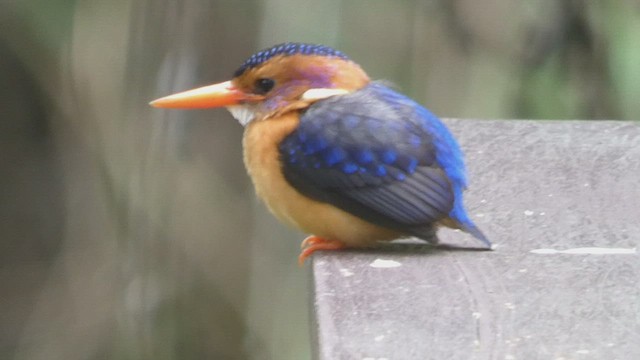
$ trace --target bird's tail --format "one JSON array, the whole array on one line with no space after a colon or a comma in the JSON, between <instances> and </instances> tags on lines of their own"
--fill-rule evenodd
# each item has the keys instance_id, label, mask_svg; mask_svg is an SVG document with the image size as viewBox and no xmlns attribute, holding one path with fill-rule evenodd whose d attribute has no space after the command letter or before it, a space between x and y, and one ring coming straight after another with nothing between
<instances>
[{"instance_id":1,"label":"bird's tail","mask_svg":"<svg viewBox=\"0 0 640 360\"><path fill-rule=\"evenodd\" d=\"M483 243L487 249L492 249L492 243L474 223L467 214L463 206L462 199L462 189L459 188L454 189L456 196L456 200L448 218L441 222L446 226L462 230L470 234Z\"/></svg>"},{"instance_id":2,"label":"bird's tail","mask_svg":"<svg viewBox=\"0 0 640 360\"><path fill-rule=\"evenodd\" d=\"M492 243L484 234L465 214L462 220L458 219L448 218L443 219L438 223L444 226L455 229L459 229L465 232L470 234L474 237L479 240L485 245L487 249L492 249Z\"/></svg>"},{"instance_id":3,"label":"bird's tail","mask_svg":"<svg viewBox=\"0 0 640 360\"><path fill-rule=\"evenodd\" d=\"M487 249L491 249L492 248L492 244L491 242L484 234L473 222L469 221L468 222L459 224L461 230L462 230L470 234L482 242L486 245Z\"/></svg>"}]
</instances>

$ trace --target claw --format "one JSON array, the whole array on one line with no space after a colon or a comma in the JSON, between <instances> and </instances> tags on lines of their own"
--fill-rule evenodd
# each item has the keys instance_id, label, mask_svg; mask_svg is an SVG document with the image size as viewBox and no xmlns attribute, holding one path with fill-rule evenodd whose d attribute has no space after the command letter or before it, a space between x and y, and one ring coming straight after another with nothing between
<instances>
[{"instance_id":1,"label":"claw","mask_svg":"<svg viewBox=\"0 0 640 360\"><path fill-rule=\"evenodd\" d=\"M309 236L302 242L301 246L303 250L300 254L298 260L300 266L303 266L306 259L308 257L314 252L318 250L337 250L345 248L346 246L343 242L336 240L329 240L325 239L315 236Z\"/></svg>"},{"instance_id":2,"label":"claw","mask_svg":"<svg viewBox=\"0 0 640 360\"><path fill-rule=\"evenodd\" d=\"M301 249L305 249L306 247L314 245L320 243L328 241L324 239L313 235L311 236L309 236L302 241L301 245Z\"/></svg>"}]
</instances>

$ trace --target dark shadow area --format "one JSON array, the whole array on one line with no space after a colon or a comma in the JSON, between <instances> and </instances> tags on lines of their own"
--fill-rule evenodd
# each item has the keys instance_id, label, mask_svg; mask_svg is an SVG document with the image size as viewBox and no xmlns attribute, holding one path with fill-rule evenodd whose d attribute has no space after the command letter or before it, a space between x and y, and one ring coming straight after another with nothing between
<instances>
[{"instance_id":1,"label":"dark shadow area","mask_svg":"<svg viewBox=\"0 0 640 360\"><path fill-rule=\"evenodd\" d=\"M23 327L49 275L50 266L57 258L62 246L65 211L61 173L53 141L50 123L50 113L46 99L33 76L8 45L0 37L0 74L3 84L0 91L0 285L3 294L0 298L0 307L5 315L0 323L0 354L11 354L16 346Z\"/></svg>"},{"instance_id":2,"label":"dark shadow area","mask_svg":"<svg viewBox=\"0 0 640 360\"><path fill-rule=\"evenodd\" d=\"M410 240L411 242L404 240L398 240L391 243L381 243L377 248L350 249L340 250L340 252L350 253L383 254L387 253L402 254L434 254L448 252L479 252L492 251L494 250L481 247L473 247L461 246L450 244L437 244L421 243L416 241Z\"/></svg>"}]
</instances>

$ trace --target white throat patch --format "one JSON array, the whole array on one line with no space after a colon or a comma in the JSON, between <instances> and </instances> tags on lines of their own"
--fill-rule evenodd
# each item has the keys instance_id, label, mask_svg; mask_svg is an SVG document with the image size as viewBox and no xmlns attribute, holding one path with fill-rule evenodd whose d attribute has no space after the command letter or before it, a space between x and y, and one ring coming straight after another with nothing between
<instances>
[{"instance_id":1,"label":"white throat patch","mask_svg":"<svg viewBox=\"0 0 640 360\"><path fill-rule=\"evenodd\" d=\"M230 112L235 119L239 121L239 122L243 127L250 123L256 116L255 112L250 105L235 105L231 106L227 106L228 111Z\"/></svg>"},{"instance_id":2,"label":"white throat patch","mask_svg":"<svg viewBox=\"0 0 640 360\"><path fill-rule=\"evenodd\" d=\"M242 126L246 126L256 118L256 109L255 105L247 104L240 105L227 106L228 110L232 115ZM301 100L312 102L322 100L333 96L349 94L349 91L343 89L321 88L316 88L314 89L310 89L304 92L301 97Z\"/></svg>"}]
</instances>

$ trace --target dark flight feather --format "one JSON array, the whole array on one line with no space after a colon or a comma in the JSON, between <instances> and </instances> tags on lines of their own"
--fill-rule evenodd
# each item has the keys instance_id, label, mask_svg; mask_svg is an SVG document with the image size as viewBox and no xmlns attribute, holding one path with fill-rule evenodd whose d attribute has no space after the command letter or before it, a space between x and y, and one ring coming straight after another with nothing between
<instances>
[{"instance_id":1,"label":"dark flight feather","mask_svg":"<svg viewBox=\"0 0 640 360\"><path fill-rule=\"evenodd\" d=\"M299 127L280 144L281 161L285 178L297 190L308 197L331 204L367 221L433 241L433 223L449 217L462 229L489 243L467 216L462 205L462 192L467 184L461 151L449 131L434 115L412 100L379 83L374 83L350 94L328 98L313 104L301 115Z\"/></svg>"}]
</instances>

